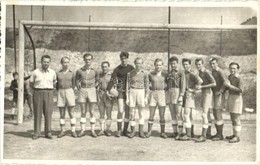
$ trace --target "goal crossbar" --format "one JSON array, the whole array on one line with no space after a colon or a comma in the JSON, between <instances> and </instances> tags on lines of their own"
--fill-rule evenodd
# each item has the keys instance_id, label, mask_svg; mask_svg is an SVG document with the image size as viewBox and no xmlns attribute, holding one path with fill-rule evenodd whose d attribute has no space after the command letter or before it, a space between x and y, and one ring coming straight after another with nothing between
<instances>
[{"instance_id":1,"label":"goal crossbar","mask_svg":"<svg viewBox=\"0 0 260 165\"><path fill-rule=\"evenodd\" d=\"M136 28L157 29L199 29L226 30L224 29L231 30L244 30L248 29L248 30L257 28L257 25L211 25L205 24L201 25L191 24L166 24L162 23L162 24L132 23L109 23L89 22L72 22L52 21L37 21L27 20L23 20L20 22L24 25L37 26L42 26L69 27L92 27L99 28L97 27L108 28Z\"/></svg>"},{"instance_id":2,"label":"goal crossbar","mask_svg":"<svg viewBox=\"0 0 260 165\"><path fill-rule=\"evenodd\" d=\"M24 59L25 39L24 26L41 26L64 27L92 27L99 28L97 27L104 28L131 28L136 29L134 28L155 29L169 29L167 30L174 29L200 29L225 30L252 30L257 29L257 25L209 25L179 24L158 24L136 23L109 23L87 22L74 22L52 21L44 21L24 20L20 20L19 25L19 64L18 69L19 73L18 90L18 111L17 124L21 124L23 123L24 103L24 76L23 78L24 72ZM168 52L168 59L169 57L169 53L171 52ZM170 50L169 48L168 51Z\"/></svg>"}]
</instances>

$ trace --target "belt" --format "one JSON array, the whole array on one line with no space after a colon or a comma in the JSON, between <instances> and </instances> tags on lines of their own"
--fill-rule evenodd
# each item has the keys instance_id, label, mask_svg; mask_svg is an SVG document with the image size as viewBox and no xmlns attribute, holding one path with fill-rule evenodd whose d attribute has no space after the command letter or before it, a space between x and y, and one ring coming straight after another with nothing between
<instances>
[{"instance_id":1,"label":"belt","mask_svg":"<svg viewBox=\"0 0 260 165\"><path fill-rule=\"evenodd\" d=\"M60 88L60 87L57 89L72 89L72 87L64 88Z\"/></svg>"},{"instance_id":2,"label":"belt","mask_svg":"<svg viewBox=\"0 0 260 165\"><path fill-rule=\"evenodd\" d=\"M151 89L151 91L165 91L165 89Z\"/></svg>"},{"instance_id":3,"label":"belt","mask_svg":"<svg viewBox=\"0 0 260 165\"><path fill-rule=\"evenodd\" d=\"M144 88L140 88L130 87L130 89L146 89Z\"/></svg>"},{"instance_id":4,"label":"belt","mask_svg":"<svg viewBox=\"0 0 260 165\"><path fill-rule=\"evenodd\" d=\"M82 87L80 88L87 89L94 88L96 87Z\"/></svg>"},{"instance_id":5,"label":"belt","mask_svg":"<svg viewBox=\"0 0 260 165\"><path fill-rule=\"evenodd\" d=\"M34 90L40 90L38 91L45 90L50 90L50 91L54 89L48 88L34 88Z\"/></svg>"}]
</instances>

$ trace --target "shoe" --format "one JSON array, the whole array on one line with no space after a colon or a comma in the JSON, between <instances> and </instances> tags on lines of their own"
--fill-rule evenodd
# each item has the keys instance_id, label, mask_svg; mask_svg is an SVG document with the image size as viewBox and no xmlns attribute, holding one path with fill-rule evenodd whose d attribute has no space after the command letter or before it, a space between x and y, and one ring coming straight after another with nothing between
<instances>
[{"instance_id":1,"label":"shoe","mask_svg":"<svg viewBox=\"0 0 260 165\"><path fill-rule=\"evenodd\" d=\"M52 134L49 134L45 135L45 138L49 139L53 139L54 138L50 135Z\"/></svg>"},{"instance_id":2,"label":"shoe","mask_svg":"<svg viewBox=\"0 0 260 165\"><path fill-rule=\"evenodd\" d=\"M240 142L240 138L236 136L233 136L235 137L231 139L230 138L229 143L236 143Z\"/></svg>"},{"instance_id":3,"label":"shoe","mask_svg":"<svg viewBox=\"0 0 260 165\"><path fill-rule=\"evenodd\" d=\"M209 134L207 134L206 137L206 139L212 139L214 137Z\"/></svg>"},{"instance_id":4,"label":"shoe","mask_svg":"<svg viewBox=\"0 0 260 165\"><path fill-rule=\"evenodd\" d=\"M200 143L201 142L205 142L206 141L206 137L202 136L198 137L200 138L195 139L195 142Z\"/></svg>"},{"instance_id":5,"label":"shoe","mask_svg":"<svg viewBox=\"0 0 260 165\"><path fill-rule=\"evenodd\" d=\"M76 132L71 132L71 136L75 138L77 138L77 136Z\"/></svg>"},{"instance_id":6,"label":"shoe","mask_svg":"<svg viewBox=\"0 0 260 165\"><path fill-rule=\"evenodd\" d=\"M219 141L224 139L223 135L217 135L213 138L211 139L214 141Z\"/></svg>"},{"instance_id":7,"label":"shoe","mask_svg":"<svg viewBox=\"0 0 260 165\"><path fill-rule=\"evenodd\" d=\"M193 134L192 133L191 138L199 138L201 136Z\"/></svg>"},{"instance_id":8,"label":"shoe","mask_svg":"<svg viewBox=\"0 0 260 165\"><path fill-rule=\"evenodd\" d=\"M111 136L112 135L111 130L107 130L105 131L104 132L106 136Z\"/></svg>"},{"instance_id":9,"label":"shoe","mask_svg":"<svg viewBox=\"0 0 260 165\"><path fill-rule=\"evenodd\" d=\"M147 132L146 137L147 138L149 138L151 136L151 132Z\"/></svg>"},{"instance_id":10,"label":"shoe","mask_svg":"<svg viewBox=\"0 0 260 165\"><path fill-rule=\"evenodd\" d=\"M161 132L161 137L165 139L167 138L167 135L163 132L162 134Z\"/></svg>"},{"instance_id":11,"label":"shoe","mask_svg":"<svg viewBox=\"0 0 260 165\"><path fill-rule=\"evenodd\" d=\"M123 131L122 134L124 136L128 136L129 132L125 131Z\"/></svg>"},{"instance_id":12,"label":"shoe","mask_svg":"<svg viewBox=\"0 0 260 165\"><path fill-rule=\"evenodd\" d=\"M178 135L177 131L176 133L175 131L171 136L172 138L176 138Z\"/></svg>"},{"instance_id":13,"label":"shoe","mask_svg":"<svg viewBox=\"0 0 260 165\"><path fill-rule=\"evenodd\" d=\"M118 130L116 133L115 137L120 137L121 135L121 130Z\"/></svg>"},{"instance_id":14,"label":"shoe","mask_svg":"<svg viewBox=\"0 0 260 165\"><path fill-rule=\"evenodd\" d=\"M230 140L234 138L235 136L236 135L232 135L230 136L226 136L225 139Z\"/></svg>"},{"instance_id":15,"label":"shoe","mask_svg":"<svg viewBox=\"0 0 260 165\"><path fill-rule=\"evenodd\" d=\"M215 138L217 135L216 133L215 135L211 135L211 139Z\"/></svg>"},{"instance_id":16,"label":"shoe","mask_svg":"<svg viewBox=\"0 0 260 165\"><path fill-rule=\"evenodd\" d=\"M146 138L145 134L143 133L145 132L139 132L139 137L144 138Z\"/></svg>"},{"instance_id":17,"label":"shoe","mask_svg":"<svg viewBox=\"0 0 260 165\"><path fill-rule=\"evenodd\" d=\"M104 131L100 131L97 135L98 136L100 136L105 135Z\"/></svg>"},{"instance_id":18,"label":"shoe","mask_svg":"<svg viewBox=\"0 0 260 165\"><path fill-rule=\"evenodd\" d=\"M29 119L29 120L33 118L33 113L31 112L27 115L27 119Z\"/></svg>"},{"instance_id":19,"label":"shoe","mask_svg":"<svg viewBox=\"0 0 260 165\"><path fill-rule=\"evenodd\" d=\"M181 137L180 138L179 140L183 141L187 141L191 140L191 137L187 135L185 135Z\"/></svg>"},{"instance_id":20,"label":"shoe","mask_svg":"<svg viewBox=\"0 0 260 165\"><path fill-rule=\"evenodd\" d=\"M82 137L85 136L85 131L81 131L78 135L78 137Z\"/></svg>"},{"instance_id":21,"label":"shoe","mask_svg":"<svg viewBox=\"0 0 260 165\"><path fill-rule=\"evenodd\" d=\"M175 138L175 140L180 140L180 136L181 137L179 133Z\"/></svg>"},{"instance_id":22,"label":"shoe","mask_svg":"<svg viewBox=\"0 0 260 165\"><path fill-rule=\"evenodd\" d=\"M57 138L61 138L65 136L66 135L62 130L59 135L58 134Z\"/></svg>"},{"instance_id":23,"label":"shoe","mask_svg":"<svg viewBox=\"0 0 260 165\"><path fill-rule=\"evenodd\" d=\"M98 135L94 132L96 131L91 131L91 136L94 138L98 137L96 136Z\"/></svg>"},{"instance_id":24,"label":"shoe","mask_svg":"<svg viewBox=\"0 0 260 165\"><path fill-rule=\"evenodd\" d=\"M130 132L132 133L128 133L127 135L129 138L133 138L135 136L135 132Z\"/></svg>"},{"instance_id":25,"label":"shoe","mask_svg":"<svg viewBox=\"0 0 260 165\"><path fill-rule=\"evenodd\" d=\"M37 135L33 135L32 139L35 140L39 138L39 136Z\"/></svg>"}]
</instances>

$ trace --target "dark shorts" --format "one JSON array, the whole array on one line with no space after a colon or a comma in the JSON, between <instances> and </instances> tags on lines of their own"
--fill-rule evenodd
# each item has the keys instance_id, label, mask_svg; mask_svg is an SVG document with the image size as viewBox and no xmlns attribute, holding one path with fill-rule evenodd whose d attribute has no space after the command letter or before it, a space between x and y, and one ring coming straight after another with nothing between
<instances>
[{"instance_id":1,"label":"dark shorts","mask_svg":"<svg viewBox=\"0 0 260 165\"><path fill-rule=\"evenodd\" d=\"M118 91L118 99L122 99L126 100L126 92L124 91Z\"/></svg>"},{"instance_id":2,"label":"dark shorts","mask_svg":"<svg viewBox=\"0 0 260 165\"><path fill-rule=\"evenodd\" d=\"M27 104L32 104L32 95L30 94L25 94L24 97L24 104L26 100L27 102Z\"/></svg>"}]
</instances>

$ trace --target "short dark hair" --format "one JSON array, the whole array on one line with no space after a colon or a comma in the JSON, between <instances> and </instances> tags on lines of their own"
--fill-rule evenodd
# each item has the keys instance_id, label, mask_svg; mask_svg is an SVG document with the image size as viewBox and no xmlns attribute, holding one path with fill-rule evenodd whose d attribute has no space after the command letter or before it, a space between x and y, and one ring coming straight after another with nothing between
<instances>
[{"instance_id":1,"label":"short dark hair","mask_svg":"<svg viewBox=\"0 0 260 165\"><path fill-rule=\"evenodd\" d=\"M214 57L210 59L210 63L214 61L216 61L218 64L218 59L215 57Z\"/></svg>"},{"instance_id":2,"label":"short dark hair","mask_svg":"<svg viewBox=\"0 0 260 165\"><path fill-rule=\"evenodd\" d=\"M191 60L187 58L183 58L182 60L182 64L185 62L189 62L187 63L191 64Z\"/></svg>"},{"instance_id":3,"label":"short dark hair","mask_svg":"<svg viewBox=\"0 0 260 165\"><path fill-rule=\"evenodd\" d=\"M47 58L51 60L51 57L48 55L44 55L41 57L41 61L43 61L44 58Z\"/></svg>"},{"instance_id":4,"label":"short dark hair","mask_svg":"<svg viewBox=\"0 0 260 165\"><path fill-rule=\"evenodd\" d=\"M143 59L141 57L137 57L134 61L135 64L137 60L142 60L142 64L143 63Z\"/></svg>"},{"instance_id":5,"label":"short dark hair","mask_svg":"<svg viewBox=\"0 0 260 165\"><path fill-rule=\"evenodd\" d=\"M108 61L103 61L101 64L102 67L105 63L106 64L110 67L110 63Z\"/></svg>"},{"instance_id":6,"label":"short dark hair","mask_svg":"<svg viewBox=\"0 0 260 165\"><path fill-rule=\"evenodd\" d=\"M231 62L229 65L229 69L232 65L236 65L238 70L240 67L240 65L239 64L235 62Z\"/></svg>"},{"instance_id":7,"label":"short dark hair","mask_svg":"<svg viewBox=\"0 0 260 165\"><path fill-rule=\"evenodd\" d=\"M16 75L18 75L18 72L13 72L13 77Z\"/></svg>"},{"instance_id":8,"label":"short dark hair","mask_svg":"<svg viewBox=\"0 0 260 165\"><path fill-rule=\"evenodd\" d=\"M160 58L156 58L154 62L154 66L157 62L162 62L163 65L163 60Z\"/></svg>"},{"instance_id":9,"label":"short dark hair","mask_svg":"<svg viewBox=\"0 0 260 165\"><path fill-rule=\"evenodd\" d=\"M129 58L129 53L124 51L123 50L120 54L120 58L124 57Z\"/></svg>"},{"instance_id":10,"label":"short dark hair","mask_svg":"<svg viewBox=\"0 0 260 165\"><path fill-rule=\"evenodd\" d=\"M89 53L85 53L83 56L84 61L86 59L84 58L91 56L91 59L93 59L93 55Z\"/></svg>"},{"instance_id":11,"label":"short dark hair","mask_svg":"<svg viewBox=\"0 0 260 165\"><path fill-rule=\"evenodd\" d=\"M66 56L62 57L60 62L62 65L62 63L64 59L68 59L70 62L70 58Z\"/></svg>"},{"instance_id":12,"label":"short dark hair","mask_svg":"<svg viewBox=\"0 0 260 165\"><path fill-rule=\"evenodd\" d=\"M200 61L201 61L203 65L204 61L202 58L198 58L195 60L195 64L199 62Z\"/></svg>"},{"instance_id":13,"label":"short dark hair","mask_svg":"<svg viewBox=\"0 0 260 165\"><path fill-rule=\"evenodd\" d=\"M178 59L176 56L174 56L169 59L169 63L174 62L172 61L176 61L178 63L179 60Z\"/></svg>"}]
</instances>

